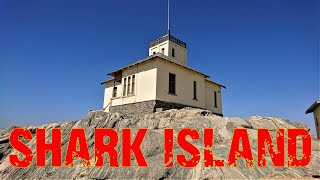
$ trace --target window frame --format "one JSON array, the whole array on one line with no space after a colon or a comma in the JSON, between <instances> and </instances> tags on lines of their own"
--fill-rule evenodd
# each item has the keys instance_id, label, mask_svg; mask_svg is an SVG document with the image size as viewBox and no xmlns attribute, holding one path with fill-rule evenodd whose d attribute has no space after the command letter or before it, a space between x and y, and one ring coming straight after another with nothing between
<instances>
[{"instance_id":1,"label":"window frame","mask_svg":"<svg viewBox=\"0 0 320 180\"><path fill-rule=\"evenodd\" d=\"M131 94L131 90L130 92L131 89L130 87L131 83L130 80L131 82L131 76L128 76L127 90L127 95L130 95Z\"/></svg>"},{"instance_id":2,"label":"window frame","mask_svg":"<svg viewBox=\"0 0 320 180\"><path fill-rule=\"evenodd\" d=\"M161 51L162 54L165 54L165 48L162 48Z\"/></svg>"},{"instance_id":3,"label":"window frame","mask_svg":"<svg viewBox=\"0 0 320 180\"><path fill-rule=\"evenodd\" d=\"M132 92L130 93L135 94L134 90L135 92L135 75L132 75L132 86L131 90Z\"/></svg>"},{"instance_id":4,"label":"window frame","mask_svg":"<svg viewBox=\"0 0 320 180\"><path fill-rule=\"evenodd\" d=\"M126 94L126 90L127 92L126 87L126 81L127 83L126 77L124 77L123 84L123 96L127 95Z\"/></svg>"},{"instance_id":5,"label":"window frame","mask_svg":"<svg viewBox=\"0 0 320 180\"><path fill-rule=\"evenodd\" d=\"M214 107L217 108L218 108L217 101L217 93L218 92L214 91Z\"/></svg>"},{"instance_id":6,"label":"window frame","mask_svg":"<svg viewBox=\"0 0 320 180\"><path fill-rule=\"evenodd\" d=\"M117 86L114 86L113 88L113 92L112 97L117 97Z\"/></svg>"},{"instance_id":7,"label":"window frame","mask_svg":"<svg viewBox=\"0 0 320 180\"><path fill-rule=\"evenodd\" d=\"M169 85L168 94L176 95L176 74L172 73L169 73L169 83L168 83Z\"/></svg>"},{"instance_id":8,"label":"window frame","mask_svg":"<svg viewBox=\"0 0 320 180\"><path fill-rule=\"evenodd\" d=\"M193 81L193 100L197 100L197 82L195 81Z\"/></svg>"}]
</instances>

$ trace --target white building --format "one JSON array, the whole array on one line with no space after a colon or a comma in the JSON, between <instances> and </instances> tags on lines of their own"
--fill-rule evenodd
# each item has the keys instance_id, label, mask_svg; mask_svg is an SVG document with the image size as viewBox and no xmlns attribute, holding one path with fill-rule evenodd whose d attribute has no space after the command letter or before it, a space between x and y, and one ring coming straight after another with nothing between
<instances>
[{"instance_id":1,"label":"white building","mask_svg":"<svg viewBox=\"0 0 320 180\"><path fill-rule=\"evenodd\" d=\"M320 120L320 100L315 101L311 106L310 106L306 112L306 114L313 112L314 116L316 130L317 134L317 138L320 139L320 126L319 128Z\"/></svg>"},{"instance_id":2,"label":"white building","mask_svg":"<svg viewBox=\"0 0 320 180\"><path fill-rule=\"evenodd\" d=\"M195 107L209 110L218 115L223 116L222 109L222 93L221 89L226 87L212 80L211 81L209 76L192 68L187 65L187 44L168 34L150 43L149 56L134 63L109 73L112 78L102 83L105 84L104 109L107 112L123 112L126 114L133 114L148 113L175 108L179 109L185 107Z\"/></svg>"}]
</instances>

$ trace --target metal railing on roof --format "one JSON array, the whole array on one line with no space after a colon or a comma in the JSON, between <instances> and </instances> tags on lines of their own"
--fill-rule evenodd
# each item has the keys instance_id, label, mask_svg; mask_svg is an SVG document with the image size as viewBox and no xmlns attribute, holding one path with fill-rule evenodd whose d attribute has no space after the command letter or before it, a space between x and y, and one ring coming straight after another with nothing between
<instances>
[{"instance_id":1,"label":"metal railing on roof","mask_svg":"<svg viewBox=\"0 0 320 180\"><path fill-rule=\"evenodd\" d=\"M168 40L169 40L174 43L184 48L188 48L187 47L186 43L182 41L177 38L174 38L176 37L170 35L170 37L168 34L156 40L151 42L150 45L150 47L152 47L162 43Z\"/></svg>"}]
</instances>

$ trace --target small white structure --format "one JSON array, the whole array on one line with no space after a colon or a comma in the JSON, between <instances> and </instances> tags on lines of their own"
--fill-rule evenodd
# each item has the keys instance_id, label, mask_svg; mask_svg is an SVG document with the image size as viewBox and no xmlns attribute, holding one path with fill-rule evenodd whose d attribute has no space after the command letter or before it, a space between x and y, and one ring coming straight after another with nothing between
<instances>
[{"instance_id":1,"label":"small white structure","mask_svg":"<svg viewBox=\"0 0 320 180\"><path fill-rule=\"evenodd\" d=\"M306 114L313 112L314 116L316 130L317 134L317 138L320 139L320 126L319 128L320 120L320 100L315 101L311 106L310 106L306 112Z\"/></svg>"},{"instance_id":2,"label":"small white structure","mask_svg":"<svg viewBox=\"0 0 320 180\"><path fill-rule=\"evenodd\" d=\"M109 73L113 78L102 83L105 84L104 109L107 112L123 112L126 114L136 114L147 113L175 108L179 109L185 107L195 107L209 110L218 115L223 116L222 109L222 95L221 89L226 87L212 80L211 81L209 76L192 68L187 65L187 45L182 41L170 35L170 30L168 34L150 43L149 56L132 64Z\"/></svg>"}]
</instances>

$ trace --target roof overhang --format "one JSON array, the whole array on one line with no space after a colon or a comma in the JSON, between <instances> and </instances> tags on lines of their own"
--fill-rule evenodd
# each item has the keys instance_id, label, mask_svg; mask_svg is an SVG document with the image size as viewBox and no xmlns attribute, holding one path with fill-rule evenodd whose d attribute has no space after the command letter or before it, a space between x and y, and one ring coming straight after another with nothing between
<instances>
[{"instance_id":1,"label":"roof overhang","mask_svg":"<svg viewBox=\"0 0 320 180\"><path fill-rule=\"evenodd\" d=\"M116 79L112 78L110 79L109 79L101 83L101 85L102 85L115 80Z\"/></svg>"},{"instance_id":2,"label":"roof overhang","mask_svg":"<svg viewBox=\"0 0 320 180\"><path fill-rule=\"evenodd\" d=\"M312 112L317 108L320 106L320 100L315 101L310 107L309 107L305 113L307 114Z\"/></svg>"},{"instance_id":3,"label":"roof overhang","mask_svg":"<svg viewBox=\"0 0 320 180\"><path fill-rule=\"evenodd\" d=\"M205 80L212 83L222 87L222 88L226 89L226 86L225 86L214 81L210 79L206 78L205 79Z\"/></svg>"},{"instance_id":4,"label":"roof overhang","mask_svg":"<svg viewBox=\"0 0 320 180\"><path fill-rule=\"evenodd\" d=\"M179 63L172 59L167 56L164 55L160 53L156 53L156 54L149 56L145 58L134 63L124 67L112 72L111 72L106 75L114 76L118 73L121 73L123 70L134 66L145 62L151 60L156 59L156 57L157 57L163 60L166 60L166 62L170 62L174 64L178 65L185 68L200 74L203 75L204 75L205 78L209 78L211 77L194 69L190 67Z\"/></svg>"}]
</instances>

